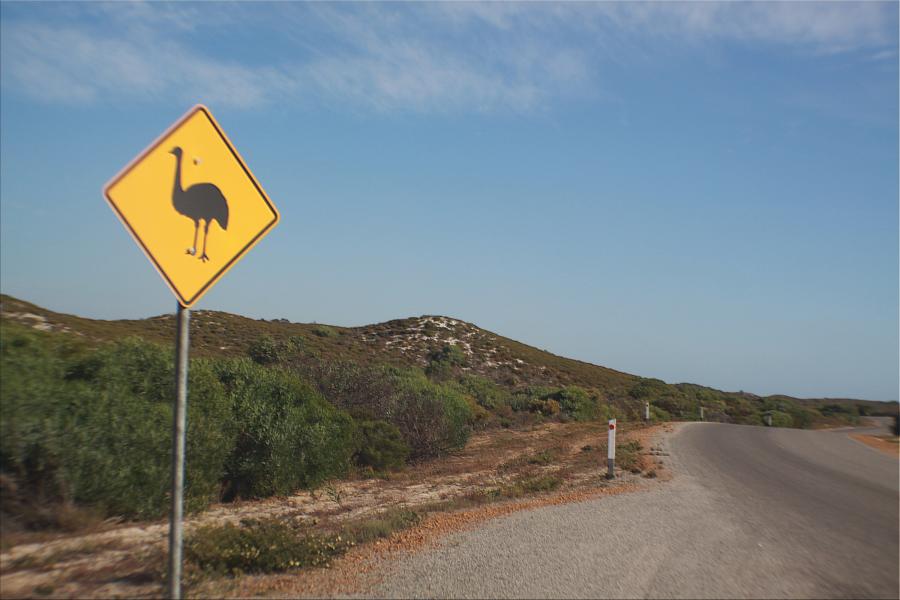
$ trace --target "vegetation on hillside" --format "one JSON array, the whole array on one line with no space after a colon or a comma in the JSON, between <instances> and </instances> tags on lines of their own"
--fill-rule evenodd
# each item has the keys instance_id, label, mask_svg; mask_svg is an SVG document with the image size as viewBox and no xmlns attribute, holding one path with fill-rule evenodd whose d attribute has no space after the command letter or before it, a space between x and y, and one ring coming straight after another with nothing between
<instances>
[{"instance_id":1,"label":"vegetation on hillside","mask_svg":"<svg viewBox=\"0 0 900 600\"><path fill-rule=\"evenodd\" d=\"M708 420L760 425L768 415L775 426L808 427L824 423L847 423L891 406L854 401L802 401L784 396L761 397L743 393L730 393L690 384L673 385L551 355L453 319L426 316L353 329L257 320L200 310L192 321L186 499L188 510L199 510L214 502L288 494L353 472L376 473L452 452L464 446L473 429L519 426L547 421L585 421L610 418L639 419L645 402L650 402L655 420L697 419L702 405ZM86 506L100 516L155 517L165 514L169 481L171 416L174 387L172 344L174 320L168 316L136 321L95 321L53 313L4 295L0 325L0 481L4 523L30 527L58 526L53 511L40 511L45 504Z\"/></svg>"}]
</instances>

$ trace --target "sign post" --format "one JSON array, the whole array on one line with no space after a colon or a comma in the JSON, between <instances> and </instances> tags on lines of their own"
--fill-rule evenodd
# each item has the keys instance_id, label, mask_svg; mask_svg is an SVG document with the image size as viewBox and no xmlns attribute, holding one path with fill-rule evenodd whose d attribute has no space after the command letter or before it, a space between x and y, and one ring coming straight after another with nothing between
<instances>
[{"instance_id":1,"label":"sign post","mask_svg":"<svg viewBox=\"0 0 900 600\"><path fill-rule=\"evenodd\" d=\"M171 598L181 598L183 496L188 386L190 308L233 266L279 222L279 213L206 106L196 105L178 120L111 180L104 188L104 195L112 209L178 300L176 346L176 399L173 413L172 464L168 593Z\"/></svg>"},{"instance_id":2,"label":"sign post","mask_svg":"<svg viewBox=\"0 0 900 600\"><path fill-rule=\"evenodd\" d=\"M704 407L702 406L700 406L700 421L705 421L704 412Z\"/></svg>"},{"instance_id":3,"label":"sign post","mask_svg":"<svg viewBox=\"0 0 900 600\"><path fill-rule=\"evenodd\" d=\"M607 466L608 468L606 478L611 479L615 478L614 471L616 441L615 443L616 435L616 419L609 420L608 441L608 455Z\"/></svg>"},{"instance_id":4,"label":"sign post","mask_svg":"<svg viewBox=\"0 0 900 600\"><path fill-rule=\"evenodd\" d=\"M187 406L190 309L182 307L179 303L177 310L176 361L175 375L176 379L176 401L173 422L172 498L170 514L170 533L169 537L168 584L169 598L181 598L182 549L183 545L183 502L184 460L186 441L186 412Z\"/></svg>"},{"instance_id":5,"label":"sign post","mask_svg":"<svg viewBox=\"0 0 900 600\"><path fill-rule=\"evenodd\" d=\"M644 420L648 422L650 421L650 405L649 401L645 402L644 411Z\"/></svg>"}]
</instances>

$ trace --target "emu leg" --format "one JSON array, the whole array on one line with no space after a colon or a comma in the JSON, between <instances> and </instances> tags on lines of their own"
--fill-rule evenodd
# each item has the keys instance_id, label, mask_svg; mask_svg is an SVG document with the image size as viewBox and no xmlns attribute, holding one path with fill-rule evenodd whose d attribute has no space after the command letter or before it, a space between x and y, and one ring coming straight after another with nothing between
<instances>
[{"instance_id":1,"label":"emu leg","mask_svg":"<svg viewBox=\"0 0 900 600\"><path fill-rule=\"evenodd\" d=\"M199 221L195 221L195 232L193 244L190 248L186 250L186 254L192 255L192 256L196 254L197 239L198 235L199 227Z\"/></svg>"},{"instance_id":2,"label":"emu leg","mask_svg":"<svg viewBox=\"0 0 900 600\"><path fill-rule=\"evenodd\" d=\"M206 262L210 259L209 258L206 253L206 249L208 238L208 232L210 224L208 220L205 222L204 233L204 238L203 249L201 257L200 256L201 261Z\"/></svg>"}]
</instances>

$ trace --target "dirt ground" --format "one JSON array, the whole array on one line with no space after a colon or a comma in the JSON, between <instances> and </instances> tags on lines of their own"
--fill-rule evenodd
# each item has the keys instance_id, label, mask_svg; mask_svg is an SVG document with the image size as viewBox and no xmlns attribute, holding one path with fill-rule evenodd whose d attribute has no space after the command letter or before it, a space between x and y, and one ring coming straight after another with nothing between
<instances>
[{"instance_id":1,"label":"dirt ground","mask_svg":"<svg viewBox=\"0 0 900 600\"><path fill-rule=\"evenodd\" d=\"M861 434L851 434L850 437L880 451L896 458L900 458L900 440L894 436L880 436Z\"/></svg>"},{"instance_id":2,"label":"dirt ground","mask_svg":"<svg viewBox=\"0 0 900 600\"><path fill-rule=\"evenodd\" d=\"M332 482L317 491L258 501L221 504L185 520L186 536L197 526L228 522L237 523L246 518L282 517L309 522L313 527L327 530L398 507L417 508L442 504L447 509L430 513L418 526L394 533L390 538L356 547L325 569L305 569L279 574L236 577L209 577L185 565L185 594L189 597L326 596L363 590L377 580L379 562L397 553L414 551L449 532L476 525L489 518L551 504L580 501L606 495L638 491L670 477L657 441L672 425L619 427L619 444L636 439L641 449L622 460L629 469L620 471L614 481L606 481L606 423L548 423L525 430L494 430L473 435L465 449L455 455L415 465L381 478L359 478ZM168 525L167 521L121 524L107 523L87 533L53 536L23 536L0 556L0 595L4 598L30 597L49 598L160 597L163 593ZM556 491L473 507L453 508L454 500L534 474L552 474L563 481Z\"/></svg>"}]
</instances>

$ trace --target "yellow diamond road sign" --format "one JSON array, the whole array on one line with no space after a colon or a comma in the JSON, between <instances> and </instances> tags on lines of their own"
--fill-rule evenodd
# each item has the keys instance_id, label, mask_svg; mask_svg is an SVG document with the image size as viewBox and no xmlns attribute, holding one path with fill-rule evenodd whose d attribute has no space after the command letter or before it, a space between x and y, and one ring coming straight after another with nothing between
<instances>
[{"instance_id":1,"label":"yellow diamond road sign","mask_svg":"<svg viewBox=\"0 0 900 600\"><path fill-rule=\"evenodd\" d=\"M104 195L115 212L162 276L183 306L190 307L254 245L276 225L279 219L278 212L208 109L199 105L191 109L108 183L104 189Z\"/></svg>"}]
</instances>

